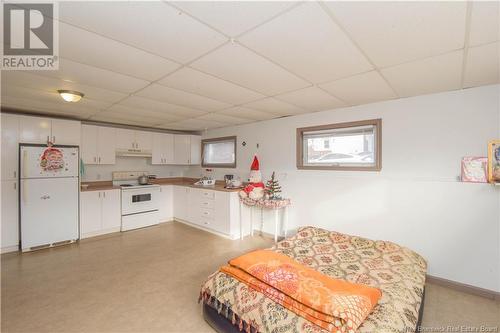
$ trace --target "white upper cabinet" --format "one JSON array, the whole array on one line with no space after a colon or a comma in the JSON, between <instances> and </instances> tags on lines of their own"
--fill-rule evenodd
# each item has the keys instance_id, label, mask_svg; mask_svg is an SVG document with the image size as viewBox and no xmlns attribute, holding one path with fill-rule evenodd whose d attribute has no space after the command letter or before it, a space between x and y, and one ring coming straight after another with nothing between
<instances>
[{"instance_id":1,"label":"white upper cabinet","mask_svg":"<svg viewBox=\"0 0 500 333\"><path fill-rule=\"evenodd\" d=\"M106 127L98 126L97 144L97 148L98 158L99 164L115 164L116 155L115 150L116 152L116 129L111 127Z\"/></svg>"},{"instance_id":2,"label":"white upper cabinet","mask_svg":"<svg viewBox=\"0 0 500 333\"><path fill-rule=\"evenodd\" d=\"M146 150L151 150L152 148L153 134L152 132L142 131L135 131L135 139L136 147L137 149Z\"/></svg>"},{"instance_id":3,"label":"white upper cabinet","mask_svg":"<svg viewBox=\"0 0 500 333\"><path fill-rule=\"evenodd\" d=\"M20 134L19 141L22 143L45 144L50 141L57 145L80 145L80 129L81 123L78 121L55 119L39 117L25 116L20 116Z\"/></svg>"},{"instance_id":4,"label":"white upper cabinet","mask_svg":"<svg viewBox=\"0 0 500 333\"><path fill-rule=\"evenodd\" d=\"M121 150L136 149L135 144L135 130L117 128L116 131L116 148Z\"/></svg>"},{"instance_id":5,"label":"white upper cabinet","mask_svg":"<svg viewBox=\"0 0 500 333\"><path fill-rule=\"evenodd\" d=\"M81 155L82 159L85 164L115 164L115 151L116 147L115 142L115 128L89 125L82 125L82 134Z\"/></svg>"},{"instance_id":6,"label":"white upper cabinet","mask_svg":"<svg viewBox=\"0 0 500 333\"><path fill-rule=\"evenodd\" d=\"M45 144L51 140L51 119L47 118L36 117L26 116L20 116L20 134L19 141L22 143Z\"/></svg>"},{"instance_id":7,"label":"white upper cabinet","mask_svg":"<svg viewBox=\"0 0 500 333\"><path fill-rule=\"evenodd\" d=\"M190 162L189 164L193 165L197 165L201 164L201 136L195 135L190 135Z\"/></svg>"},{"instance_id":8,"label":"white upper cabinet","mask_svg":"<svg viewBox=\"0 0 500 333\"><path fill-rule=\"evenodd\" d=\"M98 164L97 159L97 126L86 125L82 125L81 129L82 135L81 134L82 139L80 153L82 159L84 164Z\"/></svg>"},{"instance_id":9,"label":"white upper cabinet","mask_svg":"<svg viewBox=\"0 0 500 333\"><path fill-rule=\"evenodd\" d=\"M57 119L51 119L51 141L56 145L80 145L81 139L81 129L80 131L81 123L78 121L72 121Z\"/></svg>"},{"instance_id":10,"label":"white upper cabinet","mask_svg":"<svg viewBox=\"0 0 500 333\"><path fill-rule=\"evenodd\" d=\"M14 115L1 113L1 180L17 180L18 174L17 175L18 165L18 154L19 132L19 117Z\"/></svg>"},{"instance_id":11,"label":"white upper cabinet","mask_svg":"<svg viewBox=\"0 0 500 333\"><path fill-rule=\"evenodd\" d=\"M152 164L174 164L174 135L166 133L152 133L152 143L153 141L152 150Z\"/></svg>"},{"instance_id":12,"label":"white upper cabinet","mask_svg":"<svg viewBox=\"0 0 500 333\"><path fill-rule=\"evenodd\" d=\"M174 164L184 165L188 165L190 162L190 136L188 135L175 135L174 140Z\"/></svg>"},{"instance_id":13,"label":"white upper cabinet","mask_svg":"<svg viewBox=\"0 0 500 333\"><path fill-rule=\"evenodd\" d=\"M201 163L201 137L194 135L174 135L174 164L185 165L196 165Z\"/></svg>"},{"instance_id":14,"label":"white upper cabinet","mask_svg":"<svg viewBox=\"0 0 500 333\"><path fill-rule=\"evenodd\" d=\"M152 150L153 140L152 132L142 131L138 131L127 129L116 129L116 148L122 150L140 149L141 150Z\"/></svg>"}]
</instances>

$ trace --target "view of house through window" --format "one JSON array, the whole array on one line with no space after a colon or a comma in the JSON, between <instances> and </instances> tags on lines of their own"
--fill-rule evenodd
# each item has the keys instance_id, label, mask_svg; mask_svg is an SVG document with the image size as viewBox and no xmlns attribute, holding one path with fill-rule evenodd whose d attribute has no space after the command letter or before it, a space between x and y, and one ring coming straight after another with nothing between
<instances>
[{"instance_id":1,"label":"view of house through window","mask_svg":"<svg viewBox=\"0 0 500 333\"><path fill-rule=\"evenodd\" d=\"M208 139L202 140L202 167L229 167L233 168L236 167L236 136L231 137L217 138L212 139Z\"/></svg>"},{"instance_id":2,"label":"view of house through window","mask_svg":"<svg viewBox=\"0 0 500 333\"><path fill-rule=\"evenodd\" d=\"M298 129L298 151L299 155L297 163L299 168L322 169L380 170L380 136L381 120L369 120L357 122L319 126Z\"/></svg>"}]
</instances>

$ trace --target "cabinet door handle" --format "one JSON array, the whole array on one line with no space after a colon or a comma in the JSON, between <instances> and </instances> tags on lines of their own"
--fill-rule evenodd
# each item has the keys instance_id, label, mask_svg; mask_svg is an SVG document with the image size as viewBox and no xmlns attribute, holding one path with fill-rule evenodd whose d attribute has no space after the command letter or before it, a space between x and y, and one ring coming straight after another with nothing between
<instances>
[{"instance_id":1,"label":"cabinet door handle","mask_svg":"<svg viewBox=\"0 0 500 333\"><path fill-rule=\"evenodd\" d=\"M99 157L98 160L99 164L101 161L101 157Z\"/></svg>"},{"instance_id":2,"label":"cabinet door handle","mask_svg":"<svg viewBox=\"0 0 500 333\"><path fill-rule=\"evenodd\" d=\"M47 137L47 143L51 142L50 141L50 137L48 135Z\"/></svg>"},{"instance_id":3,"label":"cabinet door handle","mask_svg":"<svg viewBox=\"0 0 500 333\"><path fill-rule=\"evenodd\" d=\"M56 141L56 137L54 135L53 137L53 143L57 142Z\"/></svg>"},{"instance_id":4,"label":"cabinet door handle","mask_svg":"<svg viewBox=\"0 0 500 333\"><path fill-rule=\"evenodd\" d=\"M98 196L100 199L101 196L101 192L98 192Z\"/></svg>"},{"instance_id":5,"label":"cabinet door handle","mask_svg":"<svg viewBox=\"0 0 500 333\"><path fill-rule=\"evenodd\" d=\"M18 189L17 188L17 185L16 184L18 183L14 182L14 190Z\"/></svg>"},{"instance_id":6,"label":"cabinet door handle","mask_svg":"<svg viewBox=\"0 0 500 333\"><path fill-rule=\"evenodd\" d=\"M97 157L96 159L95 155L93 159L96 164L97 161Z\"/></svg>"},{"instance_id":7,"label":"cabinet door handle","mask_svg":"<svg viewBox=\"0 0 500 333\"><path fill-rule=\"evenodd\" d=\"M14 174L14 178L17 178L17 171L14 171L13 174Z\"/></svg>"},{"instance_id":8,"label":"cabinet door handle","mask_svg":"<svg viewBox=\"0 0 500 333\"><path fill-rule=\"evenodd\" d=\"M106 198L106 192L103 192L103 198Z\"/></svg>"}]
</instances>

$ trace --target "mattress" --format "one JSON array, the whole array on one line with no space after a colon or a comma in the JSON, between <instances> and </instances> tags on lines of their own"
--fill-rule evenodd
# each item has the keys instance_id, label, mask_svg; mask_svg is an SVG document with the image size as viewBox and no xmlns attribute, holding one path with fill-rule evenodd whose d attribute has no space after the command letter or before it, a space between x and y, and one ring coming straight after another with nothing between
<instances>
[{"instance_id":1,"label":"mattress","mask_svg":"<svg viewBox=\"0 0 500 333\"><path fill-rule=\"evenodd\" d=\"M388 241L376 241L329 231L313 227L301 227L295 236L282 241L270 249L293 258L301 263L333 278L364 284L378 288L382 291L382 296L375 308L358 329L358 332L374 333L379 332L415 332L419 316L419 311L424 291L426 268L426 262L420 255L409 249ZM221 272L214 272L202 286L202 294L204 302L231 321L237 327L245 331L272 332L305 332L326 333L326 331L285 308L233 278Z\"/></svg>"}]
</instances>

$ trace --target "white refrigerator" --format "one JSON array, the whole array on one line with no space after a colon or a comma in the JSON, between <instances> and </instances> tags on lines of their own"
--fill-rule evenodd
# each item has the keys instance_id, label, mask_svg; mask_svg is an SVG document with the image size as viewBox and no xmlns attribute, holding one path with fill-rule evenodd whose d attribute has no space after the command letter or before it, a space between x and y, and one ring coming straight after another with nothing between
<instances>
[{"instance_id":1,"label":"white refrigerator","mask_svg":"<svg viewBox=\"0 0 500 333\"><path fill-rule=\"evenodd\" d=\"M20 224L21 247L22 251L28 251L40 248L59 245L79 239L79 151L77 146L56 146L50 147L38 145L27 145L20 144Z\"/></svg>"}]
</instances>

